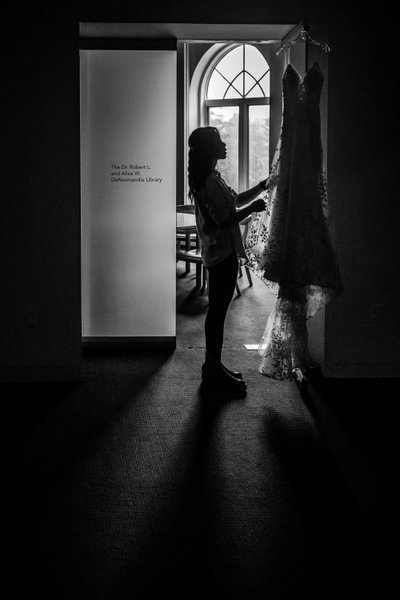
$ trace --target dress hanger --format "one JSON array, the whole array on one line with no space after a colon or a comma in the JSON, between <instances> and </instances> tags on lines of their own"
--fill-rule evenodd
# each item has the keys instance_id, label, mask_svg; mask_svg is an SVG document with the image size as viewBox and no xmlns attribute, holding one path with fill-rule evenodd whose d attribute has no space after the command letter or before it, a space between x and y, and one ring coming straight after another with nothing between
<instances>
[{"instance_id":1,"label":"dress hanger","mask_svg":"<svg viewBox=\"0 0 400 600\"><path fill-rule=\"evenodd\" d=\"M277 55L291 47L295 44L300 41L304 41L321 47L321 48L325 53L329 53L330 49L328 45L324 42L318 40L312 39L306 30L302 29L294 40L288 42L282 45L277 49L276 54Z\"/></svg>"}]
</instances>

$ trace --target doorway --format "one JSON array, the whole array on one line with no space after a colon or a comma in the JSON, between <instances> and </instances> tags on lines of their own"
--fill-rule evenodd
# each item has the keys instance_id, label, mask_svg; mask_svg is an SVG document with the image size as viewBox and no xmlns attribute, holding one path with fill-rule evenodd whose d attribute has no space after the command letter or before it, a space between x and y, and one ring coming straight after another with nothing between
<instances>
[{"instance_id":1,"label":"doorway","mask_svg":"<svg viewBox=\"0 0 400 600\"><path fill-rule=\"evenodd\" d=\"M188 133L195 123L204 124L204 112L197 100L197 109L191 100L196 77L200 80L198 67L202 58L210 58L208 50L227 45L254 44L271 49L294 31L293 25L231 25L217 24L213 25L189 24L134 24L82 23L80 27L81 51L91 50L95 52L111 50L110 54L135 50L175 54L176 68L170 79L176 83L174 92L170 96L175 107L172 120L168 117L158 121L173 123L174 131L174 149L169 148L169 157L175 157L174 179L175 191L167 195L170 201L162 206L167 207L162 228L167 224L169 242L164 246L169 249L162 254L169 264L163 271L175 283L176 266L175 251L176 204L185 203L187 196L186 180L187 166L187 141ZM172 327L168 332L164 331L166 303L161 301L160 322L152 331L147 326L157 323L146 314L141 314L140 310L161 298L165 287L169 285L166 281L164 286L149 287L149 294L137 303L134 297L127 302L121 302L121 297L114 293L115 303L107 308L107 316L118 316L118 311L123 307L138 315L139 329L128 330L123 326L117 331L109 327L99 331L88 331L85 339L94 343L107 344L124 341L132 345L171 343L176 342L175 305L176 298L174 289L167 309L168 315L173 307ZM97 299L104 307L112 289L112 284L102 287L98 270L82 281L84 294L83 305L89 301L90 311L83 309L93 317L93 302ZM134 157L113 156L103 168L102 177L106 174L109 185L113 173L122 170L122 162L128 166L144 167L151 163L142 156ZM271 153L279 134L280 118L272 118L273 112L280 108L280 96L279 85L274 84L273 77L280 81L278 68L271 75L271 95L275 86L276 95L274 103L271 96L270 147ZM106 258L99 266L103 268L111 258L113 250L121 250L121 237L118 233L128 221L122 219L116 230L116 240ZM93 251L82 257L82 263L91 269L96 264L96 252L99 246L99 238L95 236ZM109 221L103 220L96 228L96 234L101 236ZM134 287L138 290L149 277L148 271L141 280L136 280ZM146 204L138 202L132 209L132 220L138 220L135 211ZM124 250L122 254L125 264L129 264L130 256ZM139 249L136 253L140 263L146 255ZM160 229L155 227L153 236L156 240L160 235ZM85 210L84 201L85 180L82 184L83 196L82 214ZM91 169L82 168L82 180ZM116 208L121 196L117 196L117 202L107 205ZM141 168L130 170L138 173L137 177L141 176ZM120 272L120 268L108 270L114 274ZM137 48L139 39L143 47ZM81 92L85 84L81 79ZM153 179L162 179L156 175Z\"/></svg>"}]
</instances>

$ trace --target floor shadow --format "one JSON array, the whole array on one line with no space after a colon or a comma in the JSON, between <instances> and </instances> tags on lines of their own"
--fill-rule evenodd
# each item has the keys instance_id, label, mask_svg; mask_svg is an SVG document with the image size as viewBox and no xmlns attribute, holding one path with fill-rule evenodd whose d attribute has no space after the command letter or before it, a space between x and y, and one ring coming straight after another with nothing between
<instances>
[{"instance_id":1,"label":"floor shadow","mask_svg":"<svg viewBox=\"0 0 400 600\"><path fill-rule=\"evenodd\" d=\"M188 315L200 315L206 312L208 307L208 296L206 287L197 287L195 283L195 276L189 273L177 271L176 286L176 310L177 314Z\"/></svg>"},{"instance_id":2,"label":"floor shadow","mask_svg":"<svg viewBox=\"0 0 400 600\"><path fill-rule=\"evenodd\" d=\"M317 539L323 538L324 558L330 566L330 571L335 573L335 583L338 595L342 586L346 585L348 590L361 595L367 594L373 590L377 593L390 583L390 571L384 563L374 534L361 514L359 508L331 451L320 432L311 421L294 418L271 410L265 420L265 433L268 444L286 475L301 508L305 521L310 522L310 533Z\"/></svg>"},{"instance_id":3,"label":"floor shadow","mask_svg":"<svg viewBox=\"0 0 400 600\"><path fill-rule=\"evenodd\" d=\"M174 461L170 465L171 478L178 472L183 483L175 509L178 516L172 535L174 542L169 548L169 555L167 561L163 560L161 570L164 582L168 582L177 599L184 600L190 597L192 600L225 598L223 592L215 587L220 575L219 571L221 559L217 552L214 527L215 521L215 494L212 488L212 482L218 459L215 453L215 438L220 420L226 407L231 404L245 400L221 395L202 395L199 384L187 425L180 441L181 452L176 452Z\"/></svg>"}]
</instances>

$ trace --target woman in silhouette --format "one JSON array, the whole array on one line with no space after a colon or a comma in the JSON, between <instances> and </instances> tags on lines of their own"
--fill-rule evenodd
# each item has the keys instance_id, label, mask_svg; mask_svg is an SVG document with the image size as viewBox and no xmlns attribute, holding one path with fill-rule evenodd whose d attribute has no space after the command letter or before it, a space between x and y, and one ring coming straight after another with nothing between
<instances>
[{"instance_id":1,"label":"woman in silhouette","mask_svg":"<svg viewBox=\"0 0 400 600\"><path fill-rule=\"evenodd\" d=\"M223 392L243 396L246 390L246 384L240 372L230 370L221 362L225 318L235 288L238 272L238 264L245 264L247 259L241 236L240 222L252 213L264 211L266 202L261 198L256 199L270 183L268 178L247 191L237 194L227 185L216 168L218 160L226 158L226 145L221 139L218 129L211 127L200 127L193 131L189 138L189 156L188 169L189 197L195 204L196 223L203 263L208 272L208 310L205 322L205 338L206 346L205 361L202 367L202 392Z\"/></svg>"}]
</instances>

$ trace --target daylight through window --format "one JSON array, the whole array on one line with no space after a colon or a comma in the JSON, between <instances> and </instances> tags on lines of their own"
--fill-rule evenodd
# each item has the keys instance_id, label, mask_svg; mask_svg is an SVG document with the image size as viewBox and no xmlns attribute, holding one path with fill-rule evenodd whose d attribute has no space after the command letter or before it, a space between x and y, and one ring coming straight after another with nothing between
<instances>
[{"instance_id":1,"label":"daylight through window","mask_svg":"<svg viewBox=\"0 0 400 600\"><path fill-rule=\"evenodd\" d=\"M227 158L219 162L218 167L224 177L231 186L239 191L257 184L268 175L270 104L270 70L267 60L255 46L248 44L240 44L229 48L215 65L209 76L205 100L208 124L218 128L222 138L227 145Z\"/></svg>"}]
</instances>

